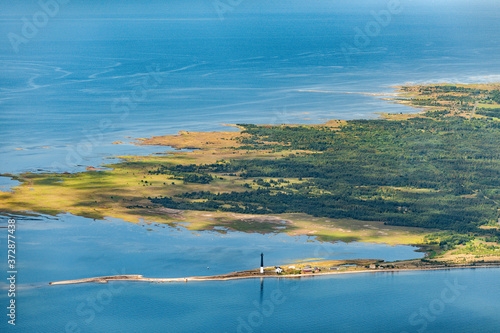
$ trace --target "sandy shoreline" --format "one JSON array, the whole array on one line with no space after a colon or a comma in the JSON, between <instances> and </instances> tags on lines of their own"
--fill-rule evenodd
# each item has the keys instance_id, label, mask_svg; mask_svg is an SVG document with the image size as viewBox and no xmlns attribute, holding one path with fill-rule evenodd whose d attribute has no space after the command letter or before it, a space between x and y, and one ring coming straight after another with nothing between
<instances>
[{"instance_id":1,"label":"sandy shoreline","mask_svg":"<svg viewBox=\"0 0 500 333\"><path fill-rule=\"evenodd\" d=\"M493 263L491 264L461 265L462 266L436 266L413 268L379 269L364 269L313 273L280 275L273 273L261 274L256 271L246 271L229 273L224 275L184 277L178 278L148 278L141 275L121 275L96 277L72 280L67 280L51 282L48 285L64 285L86 283L107 283L111 281L151 282L156 283L179 282L208 281L222 281L242 279L261 278L299 278L306 277L325 276L346 274L369 273L387 273L417 271L430 271L441 270L464 269L489 268L500 268L500 263Z\"/></svg>"},{"instance_id":2,"label":"sandy shoreline","mask_svg":"<svg viewBox=\"0 0 500 333\"><path fill-rule=\"evenodd\" d=\"M322 93L327 94L354 94L370 96L397 96L401 95L401 92L383 93L375 93L359 92L339 91L333 91L313 90L309 90L299 89L298 92Z\"/></svg>"}]
</instances>

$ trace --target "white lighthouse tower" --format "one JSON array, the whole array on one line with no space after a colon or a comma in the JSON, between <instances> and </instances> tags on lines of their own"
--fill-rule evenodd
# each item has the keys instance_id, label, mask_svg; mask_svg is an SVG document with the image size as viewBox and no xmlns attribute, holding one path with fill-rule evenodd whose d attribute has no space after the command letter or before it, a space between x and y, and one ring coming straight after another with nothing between
<instances>
[{"instance_id":1,"label":"white lighthouse tower","mask_svg":"<svg viewBox=\"0 0 500 333\"><path fill-rule=\"evenodd\" d=\"M262 274L264 273L263 260L263 253L261 253L261 260L260 273Z\"/></svg>"}]
</instances>

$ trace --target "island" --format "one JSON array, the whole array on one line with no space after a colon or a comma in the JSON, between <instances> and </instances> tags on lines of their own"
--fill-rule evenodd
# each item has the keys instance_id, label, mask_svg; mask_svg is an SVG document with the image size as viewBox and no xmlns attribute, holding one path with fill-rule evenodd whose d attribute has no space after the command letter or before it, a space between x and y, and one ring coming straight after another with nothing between
<instances>
[{"instance_id":1,"label":"island","mask_svg":"<svg viewBox=\"0 0 500 333\"><path fill-rule=\"evenodd\" d=\"M405 104L419 109L416 113L382 114L379 119L359 120L333 120L317 125L262 125L244 124L230 125L227 131L211 132L182 131L178 134L138 139L136 144L176 147L177 151L145 156L121 156L121 162L103 166L105 171L90 165L85 173L25 173L17 175L2 174L21 182L12 192L0 192L0 210L14 214L58 214L64 212L95 219L118 218L134 223L181 226L194 231L211 230L222 233L234 231L314 236L321 241L368 242L415 245L426 251L426 257L417 261L429 268L459 265L487 265L500 262L500 83L484 84L448 84L408 85L397 87L397 93L388 102ZM145 279L138 275L133 279Z\"/></svg>"}]
</instances>

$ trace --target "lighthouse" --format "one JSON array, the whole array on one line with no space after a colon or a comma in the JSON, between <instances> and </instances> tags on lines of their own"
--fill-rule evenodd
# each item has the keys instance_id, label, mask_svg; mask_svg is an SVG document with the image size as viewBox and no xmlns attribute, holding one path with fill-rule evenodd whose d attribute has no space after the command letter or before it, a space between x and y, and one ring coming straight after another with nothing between
<instances>
[{"instance_id":1,"label":"lighthouse","mask_svg":"<svg viewBox=\"0 0 500 333\"><path fill-rule=\"evenodd\" d=\"M264 273L263 260L263 253L261 253L261 260L260 273L262 274Z\"/></svg>"}]
</instances>

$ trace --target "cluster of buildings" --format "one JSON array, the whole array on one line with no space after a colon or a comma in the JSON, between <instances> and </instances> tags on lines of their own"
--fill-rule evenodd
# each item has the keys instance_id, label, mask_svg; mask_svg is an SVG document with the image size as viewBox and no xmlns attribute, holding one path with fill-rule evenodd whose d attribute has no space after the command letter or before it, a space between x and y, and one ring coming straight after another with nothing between
<instances>
[{"instance_id":1,"label":"cluster of buildings","mask_svg":"<svg viewBox=\"0 0 500 333\"><path fill-rule=\"evenodd\" d=\"M297 268L296 266L288 266L287 269L296 271L299 270L301 274L316 273L323 271L330 270L330 271L335 270L345 270L349 267L356 267L356 264L345 264L335 267L313 267L310 265L306 265L301 268ZM275 265L274 270L276 274L282 274L285 270L281 267ZM383 269L384 267L372 263L368 267L371 269ZM261 260L260 273L263 274L264 272L263 255L261 252Z\"/></svg>"},{"instance_id":2,"label":"cluster of buildings","mask_svg":"<svg viewBox=\"0 0 500 333\"><path fill-rule=\"evenodd\" d=\"M334 270L345 269L345 267L328 267L330 268L322 267L313 267L309 265L305 265L300 271L302 272L300 273L318 273L322 271L323 270ZM290 266L287 268L295 270L298 269L294 266Z\"/></svg>"}]
</instances>

